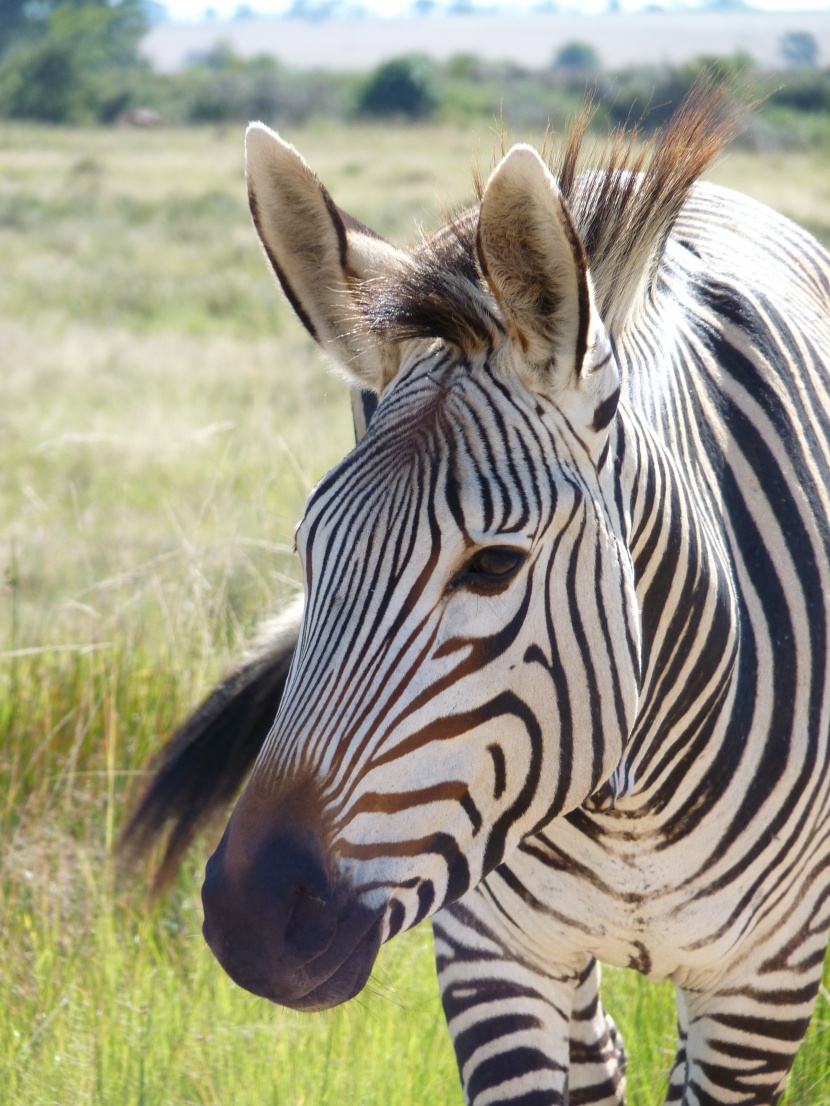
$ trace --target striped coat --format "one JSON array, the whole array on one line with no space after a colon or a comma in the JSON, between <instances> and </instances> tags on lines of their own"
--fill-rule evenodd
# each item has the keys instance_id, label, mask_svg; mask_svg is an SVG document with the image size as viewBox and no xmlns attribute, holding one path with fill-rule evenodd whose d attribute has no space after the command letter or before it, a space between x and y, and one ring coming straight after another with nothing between
<instances>
[{"instance_id":1,"label":"striped coat","mask_svg":"<svg viewBox=\"0 0 830 1106\"><path fill-rule=\"evenodd\" d=\"M473 208L408 254L389 245L339 210L297 152L261 125L248 131L250 206L268 258L299 318L357 386L382 396L361 444L314 489L297 536L307 598L301 626L235 676L240 701L259 678L282 701L246 786L206 872L205 936L222 964L244 987L301 1010L342 1003L363 987L381 943L431 914L442 995L468 1102L530 1105L625 1102L623 1042L598 999L599 960L677 985L679 1038L668 1103L774 1103L804 1032L817 991L829 925L830 677L827 642L830 586L830 259L806 233L753 201L697 180L730 133L716 97L697 96L649 152L618 140L601 170L579 172L580 128L552 168L525 146L503 157ZM216 699L177 738L132 830L148 834L168 816L176 770L223 729ZM169 869L208 799L195 795L175 826Z\"/></svg>"}]
</instances>

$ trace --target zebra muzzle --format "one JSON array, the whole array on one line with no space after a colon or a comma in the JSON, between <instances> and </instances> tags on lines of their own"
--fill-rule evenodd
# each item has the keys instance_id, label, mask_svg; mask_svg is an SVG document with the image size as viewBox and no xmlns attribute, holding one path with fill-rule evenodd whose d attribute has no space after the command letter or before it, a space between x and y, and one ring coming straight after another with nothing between
<instances>
[{"instance_id":1,"label":"zebra muzzle","mask_svg":"<svg viewBox=\"0 0 830 1106\"><path fill-rule=\"evenodd\" d=\"M239 986L278 1004L301 1010L325 1009L350 999L363 988L376 958L381 938L381 917L361 904L344 881L330 878L324 845L315 831L293 824L275 826L270 810L256 801L246 803L243 795L208 865L202 890L205 940L224 969Z\"/></svg>"}]
</instances>

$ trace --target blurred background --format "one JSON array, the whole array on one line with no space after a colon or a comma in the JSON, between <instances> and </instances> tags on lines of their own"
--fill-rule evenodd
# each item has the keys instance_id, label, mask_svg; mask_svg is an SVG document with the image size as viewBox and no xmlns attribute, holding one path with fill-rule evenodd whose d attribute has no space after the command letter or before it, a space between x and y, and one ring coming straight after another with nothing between
<instances>
[{"instance_id":1,"label":"blurred background","mask_svg":"<svg viewBox=\"0 0 830 1106\"><path fill-rule=\"evenodd\" d=\"M129 0L0 0L0 992L0 1102L24 1106L211 1104L300 1106L461 1104L460 1088L437 994L427 926L392 942L364 996L343 1008L313 1017L286 1013L240 991L220 971L201 939L200 873L220 826L203 834L172 889L155 905L147 901L148 872L139 866L117 874L113 858L120 828L146 777L148 759L242 653L260 621L295 592L299 578L291 537L311 486L354 442L347 395L279 296L246 213L242 140L246 121L261 118L296 144L343 207L396 242L409 243L473 197L472 169L486 174L504 140L555 141L588 95L595 105L594 132L636 123L646 141L703 72L725 81L737 104L760 100L744 132L711 172L713 179L771 204L830 245L830 4L627 2L505 4L431 0L386 5L304 0L280 5ZM639 1106L662 1100L674 1050L673 992L630 973L607 972L608 1003L628 1042L630 1102ZM830 1002L824 989L785 1101L817 1106L830 1101Z\"/></svg>"},{"instance_id":2,"label":"blurred background","mask_svg":"<svg viewBox=\"0 0 830 1106\"><path fill-rule=\"evenodd\" d=\"M559 125L589 89L601 105L602 121L659 124L706 64L768 96L763 114L770 141L810 137L830 110L830 6L825 1L725 0L595 0L501 4L484 0L413 0L409 3L353 3L348 0L302 0L258 6L224 0L221 6L203 6L200 0L172 0L166 7L154 0L2 0L0 7L0 117L66 124L115 123L136 125L206 123L262 118L273 124L295 126L320 117L345 121L382 117L463 122L498 117L511 125L544 127L549 119Z\"/></svg>"}]
</instances>

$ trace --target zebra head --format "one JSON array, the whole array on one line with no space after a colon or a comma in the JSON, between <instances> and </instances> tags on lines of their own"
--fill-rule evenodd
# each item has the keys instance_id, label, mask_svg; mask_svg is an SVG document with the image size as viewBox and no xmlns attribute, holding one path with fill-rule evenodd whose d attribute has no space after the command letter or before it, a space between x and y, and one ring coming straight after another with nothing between
<instances>
[{"instance_id":1,"label":"zebra head","mask_svg":"<svg viewBox=\"0 0 830 1106\"><path fill-rule=\"evenodd\" d=\"M321 1009L353 997L366 982L380 944L473 888L530 833L585 801L614 771L633 720L638 692L639 627L618 460L619 367L595 304L585 251L554 176L530 147L514 147L494 170L477 207L410 253L399 251L339 210L297 151L259 124L247 136L251 208L265 251L295 312L355 385L382 396L376 414L358 447L314 488L297 535L307 597L300 638L280 713L208 869L203 893L206 938L227 970L246 988L297 1009Z\"/></svg>"}]
</instances>

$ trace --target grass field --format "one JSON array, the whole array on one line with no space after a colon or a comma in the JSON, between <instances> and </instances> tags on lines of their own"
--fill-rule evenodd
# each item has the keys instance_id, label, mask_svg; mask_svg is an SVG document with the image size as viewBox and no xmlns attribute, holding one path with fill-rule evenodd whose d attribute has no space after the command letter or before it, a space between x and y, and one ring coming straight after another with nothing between
<instances>
[{"instance_id":1,"label":"grass field","mask_svg":"<svg viewBox=\"0 0 830 1106\"><path fill-rule=\"evenodd\" d=\"M0 129L0 544L3 571L0 620L0 1101L21 1106L208 1104L306 1106L461 1103L457 1075L437 996L427 927L401 938L385 949L367 994L344 1008L311 1017L285 1013L240 991L224 976L201 940L198 886L211 841L200 842L168 897L151 908L145 901L146 871L115 881L110 858L120 823L141 782L140 766L236 655L257 619L286 600L298 578L289 543L311 484L351 446L350 416L343 386L325 367L273 287L247 221L240 132L64 132L8 127ZM419 224L468 195L471 159L487 168L496 139L484 126L477 137L448 128L335 130L322 125L292 136L344 206L385 234L411 241ZM631 1103L641 1106L659 1101L673 1050L672 991L623 972L607 972L608 1003L629 1043ZM794 216L830 244L830 164L818 154L761 157L736 151L713 174ZM830 1101L830 1005L824 992L791 1083L790 1105L815 1106Z\"/></svg>"}]
</instances>

